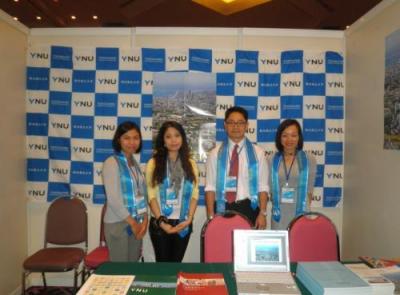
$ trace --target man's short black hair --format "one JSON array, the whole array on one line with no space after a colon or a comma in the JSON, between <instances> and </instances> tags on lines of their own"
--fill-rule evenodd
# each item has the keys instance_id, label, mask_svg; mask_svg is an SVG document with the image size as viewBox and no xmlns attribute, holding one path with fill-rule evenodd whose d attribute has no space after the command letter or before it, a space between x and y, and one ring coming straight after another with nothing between
<instances>
[{"instance_id":1,"label":"man's short black hair","mask_svg":"<svg viewBox=\"0 0 400 295\"><path fill-rule=\"evenodd\" d=\"M225 113L225 120L224 118L225 122L230 115L231 114L235 112L241 113L245 119L246 123L248 120L248 114L247 110L242 107L238 106L231 106Z\"/></svg>"}]
</instances>

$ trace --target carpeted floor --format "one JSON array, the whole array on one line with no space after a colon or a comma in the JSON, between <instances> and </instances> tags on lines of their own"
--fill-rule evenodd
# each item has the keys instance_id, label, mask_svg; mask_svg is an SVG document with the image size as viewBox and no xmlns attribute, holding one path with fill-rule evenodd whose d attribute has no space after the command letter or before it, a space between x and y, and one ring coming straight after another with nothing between
<instances>
[{"instance_id":1,"label":"carpeted floor","mask_svg":"<svg viewBox=\"0 0 400 295\"><path fill-rule=\"evenodd\" d=\"M33 286L29 288L28 288L26 292L27 295L73 295L73 288L71 287L57 287L51 286L47 287L47 290L46 290L41 286Z\"/></svg>"}]
</instances>

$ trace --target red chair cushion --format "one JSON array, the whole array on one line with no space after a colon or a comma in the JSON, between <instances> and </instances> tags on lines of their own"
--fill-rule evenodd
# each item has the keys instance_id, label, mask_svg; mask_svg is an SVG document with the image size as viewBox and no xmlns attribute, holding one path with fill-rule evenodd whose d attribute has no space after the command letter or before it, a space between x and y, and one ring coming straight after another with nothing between
<instances>
[{"instance_id":1,"label":"red chair cushion","mask_svg":"<svg viewBox=\"0 0 400 295\"><path fill-rule=\"evenodd\" d=\"M296 220L289 231L289 248L291 262L306 261L339 261L338 252L338 246L336 229L329 219L323 216L318 216L314 219L303 216Z\"/></svg>"},{"instance_id":2,"label":"red chair cushion","mask_svg":"<svg viewBox=\"0 0 400 295\"><path fill-rule=\"evenodd\" d=\"M101 264L105 262L109 261L109 252L108 247L104 246L99 246L93 250L87 255L86 256L84 260L85 264L86 267L90 269L95 269Z\"/></svg>"},{"instance_id":3,"label":"red chair cushion","mask_svg":"<svg viewBox=\"0 0 400 295\"><path fill-rule=\"evenodd\" d=\"M204 262L209 262L228 263L233 261L233 229L251 229L251 226L248 221L239 215L236 215L232 217L215 216L207 225L204 235Z\"/></svg>"},{"instance_id":4,"label":"red chair cushion","mask_svg":"<svg viewBox=\"0 0 400 295\"><path fill-rule=\"evenodd\" d=\"M49 272L60 272L69 270L79 265L79 263L84 259L85 253L83 249L74 247L56 247L52 248L45 248L38 251L29 257L25 260L23 265L24 269L29 270L35 272L40 272L44 271Z\"/></svg>"}]
</instances>

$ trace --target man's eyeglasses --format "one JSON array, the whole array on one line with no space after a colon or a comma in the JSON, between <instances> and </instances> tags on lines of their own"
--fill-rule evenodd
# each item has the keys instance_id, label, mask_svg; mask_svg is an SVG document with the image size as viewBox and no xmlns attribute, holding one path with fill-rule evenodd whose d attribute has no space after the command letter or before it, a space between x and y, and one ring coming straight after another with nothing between
<instances>
[{"instance_id":1,"label":"man's eyeglasses","mask_svg":"<svg viewBox=\"0 0 400 295\"><path fill-rule=\"evenodd\" d=\"M248 123L245 121L231 121L227 120L229 121L225 121L225 125L226 124L229 126L236 126L243 127Z\"/></svg>"}]
</instances>

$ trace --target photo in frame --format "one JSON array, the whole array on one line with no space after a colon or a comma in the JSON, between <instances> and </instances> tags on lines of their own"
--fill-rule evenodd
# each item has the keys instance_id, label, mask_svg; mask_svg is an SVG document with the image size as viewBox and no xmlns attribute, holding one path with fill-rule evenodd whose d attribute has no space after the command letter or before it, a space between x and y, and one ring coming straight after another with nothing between
<instances>
[{"instance_id":1,"label":"photo in frame","mask_svg":"<svg viewBox=\"0 0 400 295\"><path fill-rule=\"evenodd\" d=\"M290 267L288 239L288 232L283 230L234 230L234 268L235 272L240 271L269 272L290 272Z\"/></svg>"}]
</instances>

